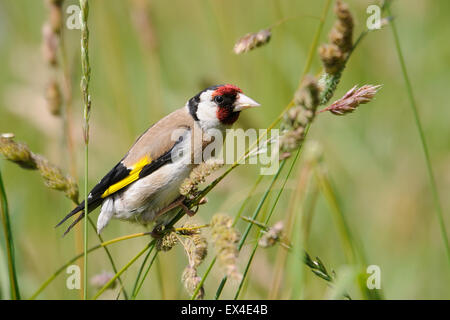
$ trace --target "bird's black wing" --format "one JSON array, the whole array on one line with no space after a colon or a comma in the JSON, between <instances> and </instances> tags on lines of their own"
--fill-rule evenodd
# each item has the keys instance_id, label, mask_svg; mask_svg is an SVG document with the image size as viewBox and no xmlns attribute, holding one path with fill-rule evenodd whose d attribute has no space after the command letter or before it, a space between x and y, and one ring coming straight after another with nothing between
<instances>
[{"instance_id":1,"label":"bird's black wing","mask_svg":"<svg viewBox=\"0 0 450 320\"><path fill-rule=\"evenodd\" d=\"M91 191L88 196L88 211L89 213L101 205L104 199L117 192L122 191L131 184L136 181L151 174L164 165L168 163L172 162L171 153L173 149L183 139L180 139L174 144L172 148L156 159L152 160L148 157L141 160L133 167L127 168L121 161L107 173L95 187ZM84 217L85 201L83 201L62 219L56 226L56 228L78 212L82 211L80 215L73 222L64 233L64 236L66 234Z\"/></svg>"}]
</instances>

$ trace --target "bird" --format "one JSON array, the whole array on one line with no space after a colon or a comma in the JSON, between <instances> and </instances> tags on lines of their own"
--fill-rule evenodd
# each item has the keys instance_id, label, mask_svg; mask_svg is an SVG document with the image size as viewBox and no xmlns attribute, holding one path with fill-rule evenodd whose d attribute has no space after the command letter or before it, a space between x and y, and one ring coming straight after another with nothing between
<instances>
[{"instance_id":1,"label":"bird","mask_svg":"<svg viewBox=\"0 0 450 320\"><path fill-rule=\"evenodd\" d=\"M239 87L229 84L210 86L201 91L186 102L184 106L174 111L151 126L137 139L122 159L92 188L87 197L89 213L101 206L100 213L97 220L97 231L99 235L112 219L116 219L135 222L145 225L153 222L157 225L165 225L182 207L189 216L193 214L184 203L184 198L180 195L179 187L198 163L191 161L215 140L207 133L211 130L217 130L225 136L226 130L234 124L243 110L261 106L257 102L245 95ZM78 217L73 221L64 233L65 236L85 215L85 201L83 201L64 217L55 227L62 225L67 219L79 213ZM206 138L202 137L200 148L195 148L195 132L201 132Z\"/></svg>"}]
</instances>

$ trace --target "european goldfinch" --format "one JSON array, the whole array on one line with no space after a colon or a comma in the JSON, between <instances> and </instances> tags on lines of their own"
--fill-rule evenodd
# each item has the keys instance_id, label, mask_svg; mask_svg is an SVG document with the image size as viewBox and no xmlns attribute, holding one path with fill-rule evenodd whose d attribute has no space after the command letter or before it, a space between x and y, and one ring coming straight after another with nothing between
<instances>
[{"instance_id":1,"label":"european goldfinch","mask_svg":"<svg viewBox=\"0 0 450 320\"><path fill-rule=\"evenodd\" d=\"M173 112L160 120L141 135L121 161L110 170L90 192L88 196L88 213L101 206L101 210L97 222L97 232L100 233L112 218L136 222L146 225L151 222L156 222L159 226L169 221L181 206L187 211L179 192L180 185L189 175L196 164L186 161L186 156L190 159L209 144L211 140L202 140L200 150L192 151L194 131L198 129L205 133L211 129L216 129L223 133L237 120L241 111L245 109L260 106L257 102L243 94L241 89L235 86L227 84L214 86L207 88L188 100L185 106ZM80 211L80 213L64 234L68 233L84 216L84 201L59 222L58 226ZM180 131L179 137L174 139L175 131ZM181 151L185 156L173 157Z\"/></svg>"}]
</instances>

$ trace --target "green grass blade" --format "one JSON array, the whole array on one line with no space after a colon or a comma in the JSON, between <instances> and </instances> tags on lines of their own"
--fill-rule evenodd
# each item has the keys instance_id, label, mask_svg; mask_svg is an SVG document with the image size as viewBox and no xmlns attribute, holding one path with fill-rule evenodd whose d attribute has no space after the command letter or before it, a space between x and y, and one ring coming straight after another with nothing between
<instances>
[{"instance_id":1,"label":"green grass blade","mask_svg":"<svg viewBox=\"0 0 450 320\"><path fill-rule=\"evenodd\" d=\"M140 278L144 269L146 263L151 254L152 250L150 250L145 257L140 267L134 283L133 288L131 292L132 296L134 296L139 283Z\"/></svg>"},{"instance_id":2,"label":"green grass blade","mask_svg":"<svg viewBox=\"0 0 450 320\"><path fill-rule=\"evenodd\" d=\"M241 215L243 211L259 185L262 180L263 176L264 175L259 175L252 188L243 202L237 214L233 223L233 227L238 222ZM191 297L191 301L195 299L200 289L203 285L210 272L215 264L216 260L215 256L210 263L198 286L197 287Z\"/></svg>"},{"instance_id":3,"label":"green grass blade","mask_svg":"<svg viewBox=\"0 0 450 320\"><path fill-rule=\"evenodd\" d=\"M55 271L37 290L29 299L34 300L54 279L70 265L72 264L80 258L84 256L84 251L71 259ZM149 235L149 233L139 233L120 237L110 240L104 242L92 247L88 250L88 254L100 248L104 248L109 245L115 243L143 236Z\"/></svg>"},{"instance_id":4,"label":"green grass blade","mask_svg":"<svg viewBox=\"0 0 450 320\"><path fill-rule=\"evenodd\" d=\"M299 148L293 160L288 172L278 193L268 215L264 223L267 226L273 214L276 206L285 188L287 182L299 157L302 148ZM246 265L245 270L237 291L234 298L236 300L239 296L241 290L245 279L252 261L255 253L258 247L258 242L263 233L261 231L259 232L254 246L250 257ZM285 162L283 159L283 164Z\"/></svg>"},{"instance_id":5,"label":"green grass blade","mask_svg":"<svg viewBox=\"0 0 450 320\"><path fill-rule=\"evenodd\" d=\"M135 300L139 292L142 287L145 280L158 254L158 251L156 251L151 260L148 267L141 280L134 293L133 292L132 300ZM148 252L151 252L153 248L152 246L152 249Z\"/></svg>"},{"instance_id":6,"label":"green grass blade","mask_svg":"<svg viewBox=\"0 0 450 320\"><path fill-rule=\"evenodd\" d=\"M418 131L423 151L428 175L433 199L440 229L442 240L444 243L446 254L450 264L450 248L440 200L438 192L431 162L427 143L415 100L411 83L408 74L403 54L401 48L400 41L395 22L393 19L391 22L391 28L393 33L396 49L401 67L404 80L411 109L414 116L415 123ZM387 10L388 14L391 16L391 11L388 5Z\"/></svg>"},{"instance_id":7,"label":"green grass blade","mask_svg":"<svg viewBox=\"0 0 450 320\"><path fill-rule=\"evenodd\" d=\"M360 245L356 242L354 237L352 234L343 210L338 197L338 194L330 178L326 173L325 169L320 166L324 164L318 163L314 169L314 173L321 191L324 195L331 209L334 221L337 227L339 236L347 259L350 264L355 265L361 270L361 275L367 267L367 261L365 253ZM382 299L382 294L381 290L369 290L365 284L360 282L359 286L362 293L367 299L375 299L377 300Z\"/></svg>"},{"instance_id":8,"label":"green grass blade","mask_svg":"<svg viewBox=\"0 0 450 320\"><path fill-rule=\"evenodd\" d=\"M89 31L87 23L88 22L89 6L88 0L79 0L80 8L81 42L81 59L82 75L80 85L83 100L84 110L84 130L85 152L84 190L85 196L85 205L84 212L86 217L89 213L88 204L88 172L89 138L89 121L91 105L91 101L89 92L90 76L91 72L89 58ZM88 257L87 253L88 249L88 219L86 218L84 220L84 267L83 278L84 298L86 301L88 294L87 281Z\"/></svg>"},{"instance_id":9,"label":"green grass blade","mask_svg":"<svg viewBox=\"0 0 450 320\"><path fill-rule=\"evenodd\" d=\"M284 159L280 164L279 167L270 184L263 195L260 201L251 218L252 220L256 220L256 219L264 204L267 198L279 176L286 162ZM238 245L238 250L241 250L249 234L253 224L249 222L240 241ZM216 292L215 299L219 298L221 294L225 284L227 280L227 276L224 276Z\"/></svg>"},{"instance_id":10,"label":"green grass blade","mask_svg":"<svg viewBox=\"0 0 450 320\"><path fill-rule=\"evenodd\" d=\"M155 242L155 240L153 240L150 242L134 257L117 273L97 292L93 298L93 300L96 300L105 290L109 288L120 275L124 273L133 263L149 249L153 249Z\"/></svg>"},{"instance_id":11,"label":"green grass blade","mask_svg":"<svg viewBox=\"0 0 450 320\"><path fill-rule=\"evenodd\" d=\"M1 215L3 228L5 236L6 247L7 251L8 263L9 276L10 284L10 292L12 300L21 300L20 292L17 279L17 273L15 264L14 253L14 246L13 242L12 231L10 222L8 205L6 193L1 174L0 171L0 189L1 211Z\"/></svg>"},{"instance_id":12,"label":"green grass blade","mask_svg":"<svg viewBox=\"0 0 450 320\"><path fill-rule=\"evenodd\" d=\"M110 262L114 273L118 273L117 268L113 259L112 255L109 250L106 246L103 246L105 252ZM122 288L122 290L124 297L125 300L128 300L128 295L126 291L123 283L121 278L119 276L118 280ZM88 215L88 219L91 226L94 230L95 232L96 230L96 228L94 223L90 217ZM102 236L96 232L95 233L98 238L100 243L103 243L104 241Z\"/></svg>"}]
</instances>

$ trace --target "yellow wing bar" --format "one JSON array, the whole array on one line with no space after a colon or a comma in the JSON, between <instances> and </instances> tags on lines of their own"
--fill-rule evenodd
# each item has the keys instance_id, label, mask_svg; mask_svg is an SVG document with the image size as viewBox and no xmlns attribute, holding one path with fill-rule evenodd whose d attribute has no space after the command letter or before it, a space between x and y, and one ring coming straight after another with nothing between
<instances>
[{"instance_id":1,"label":"yellow wing bar","mask_svg":"<svg viewBox=\"0 0 450 320\"><path fill-rule=\"evenodd\" d=\"M149 156L145 156L135 164L127 177L120 181L112 185L102 194L101 198L104 198L114 193L135 181L139 179L139 174L142 169L145 165L149 164L153 161L152 160Z\"/></svg>"}]
</instances>

